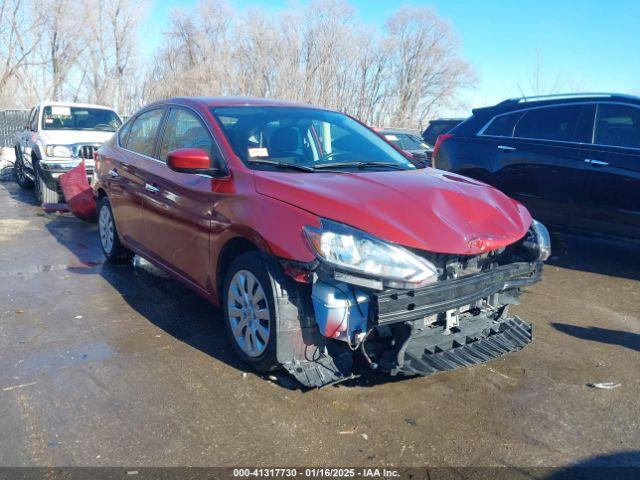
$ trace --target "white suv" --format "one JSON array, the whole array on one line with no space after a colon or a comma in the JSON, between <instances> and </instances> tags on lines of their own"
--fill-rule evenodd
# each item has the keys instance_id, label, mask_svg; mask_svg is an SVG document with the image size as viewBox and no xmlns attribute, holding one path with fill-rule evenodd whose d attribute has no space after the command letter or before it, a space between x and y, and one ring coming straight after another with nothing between
<instances>
[{"instance_id":1,"label":"white suv","mask_svg":"<svg viewBox=\"0 0 640 480\"><path fill-rule=\"evenodd\" d=\"M24 129L16 134L15 145L16 160L14 166L15 179L22 188L35 187L38 201L42 203L58 203L64 200L58 182L58 176L76 166L84 158L88 176L92 176L94 163L93 152L112 136L123 122L114 110L106 106L72 103L45 102L36 106L31 110L28 122Z\"/></svg>"}]
</instances>

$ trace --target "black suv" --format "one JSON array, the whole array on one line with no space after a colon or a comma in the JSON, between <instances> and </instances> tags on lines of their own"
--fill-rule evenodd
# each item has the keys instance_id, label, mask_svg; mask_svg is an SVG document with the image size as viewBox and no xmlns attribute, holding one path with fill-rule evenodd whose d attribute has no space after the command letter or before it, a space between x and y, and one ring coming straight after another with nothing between
<instances>
[{"instance_id":1,"label":"black suv","mask_svg":"<svg viewBox=\"0 0 640 480\"><path fill-rule=\"evenodd\" d=\"M447 133L466 119L460 118L441 118L439 119L431 120L428 126L421 135L423 139L427 144L431 146L435 145L436 140L439 135Z\"/></svg>"},{"instance_id":2,"label":"black suv","mask_svg":"<svg viewBox=\"0 0 640 480\"><path fill-rule=\"evenodd\" d=\"M616 94L576 94L506 100L492 107L474 109L471 117L449 133L438 137L433 156L434 167L472 177L493 185L524 204L536 218L546 224L562 229L567 228L640 239L640 97Z\"/></svg>"}]
</instances>

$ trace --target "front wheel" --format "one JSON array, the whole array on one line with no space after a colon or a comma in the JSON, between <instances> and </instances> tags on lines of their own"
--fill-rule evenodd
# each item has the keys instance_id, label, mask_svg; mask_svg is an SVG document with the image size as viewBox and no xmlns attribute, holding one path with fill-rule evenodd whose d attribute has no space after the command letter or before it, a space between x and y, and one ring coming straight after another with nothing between
<instances>
[{"instance_id":1,"label":"front wheel","mask_svg":"<svg viewBox=\"0 0 640 480\"><path fill-rule=\"evenodd\" d=\"M15 179L17 184L22 188L26 189L33 188L34 184L33 180L27 175L26 165L25 167L21 154L17 148L15 150L15 160L13 170Z\"/></svg>"},{"instance_id":2,"label":"front wheel","mask_svg":"<svg viewBox=\"0 0 640 480\"><path fill-rule=\"evenodd\" d=\"M271 283L271 279L260 253L256 252L249 252L239 256L233 261L225 278L224 291L222 298L225 326L231 341L232 346L237 355L246 363L258 371L263 372L274 370L278 365L276 354L276 329L275 300Z\"/></svg>"},{"instance_id":3,"label":"front wheel","mask_svg":"<svg viewBox=\"0 0 640 480\"><path fill-rule=\"evenodd\" d=\"M130 250L123 246L120 242L109 200L105 197L99 200L98 213L98 218L100 241L103 252L108 261L114 264L126 264L130 263L134 255Z\"/></svg>"}]
</instances>

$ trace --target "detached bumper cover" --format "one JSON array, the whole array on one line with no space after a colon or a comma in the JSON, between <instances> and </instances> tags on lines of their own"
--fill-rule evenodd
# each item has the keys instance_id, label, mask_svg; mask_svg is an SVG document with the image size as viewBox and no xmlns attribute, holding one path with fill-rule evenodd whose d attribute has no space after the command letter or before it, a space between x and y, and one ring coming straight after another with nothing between
<instances>
[{"instance_id":1,"label":"detached bumper cover","mask_svg":"<svg viewBox=\"0 0 640 480\"><path fill-rule=\"evenodd\" d=\"M59 182L65 198L70 210L79 218L86 221L92 222L96 220L96 201L87 177L87 171L83 159L78 165L67 172L60 175Z\"/></svg>"},{"instance_id":2,"label":"detached bumper cover","mask_svg":"<svg viewBox=\"0 0 640 480\"><path fill-rule=\"evenodd\" d=\"M373 320L375 325L381 325L405 321L418 320L431 315L472 303L495 294L530 285L540 280L542 275L542 262L517 262L495 268L491 270L455 279L443 281L415 290L388 290L372 295Z\"/></svg>"},{"instance_id":3,"label":"detached bumper cover","mask_svg":"<svg viewBox=\"0 0 640 480\"><path fill-rule=\"evenodd\" d=\"M446 343L437 345L430 345L421 337L410 337L399 350L396 358L390 360L389 371L393 374L416 375L428 375L441 371L448 371L483 363L513 351L520 350L532 341L532 325L524 322L516 316L491 325L466 328L448 338L439 335L433 338Z\"/></svg>"}]
</instances>

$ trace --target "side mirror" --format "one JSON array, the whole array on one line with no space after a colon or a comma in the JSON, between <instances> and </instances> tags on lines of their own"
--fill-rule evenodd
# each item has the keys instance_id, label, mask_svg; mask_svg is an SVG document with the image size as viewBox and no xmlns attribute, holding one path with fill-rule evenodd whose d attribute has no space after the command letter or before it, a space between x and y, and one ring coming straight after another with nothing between
<instances>
[{"instance_id":1,"label":"side mirror","mask_svg":"<svg viewBox=\"0 0 640 480\"><path fill-rule=\"evenodd\" d=\"M179 172L193 174L202 174L209 175L213 177L222 177L227 175L227 172L211 166L211 160L209 155L205 150L197 148L183 148L168 152L167 164L170 169Z\"/></svg>"}]
</instances>

